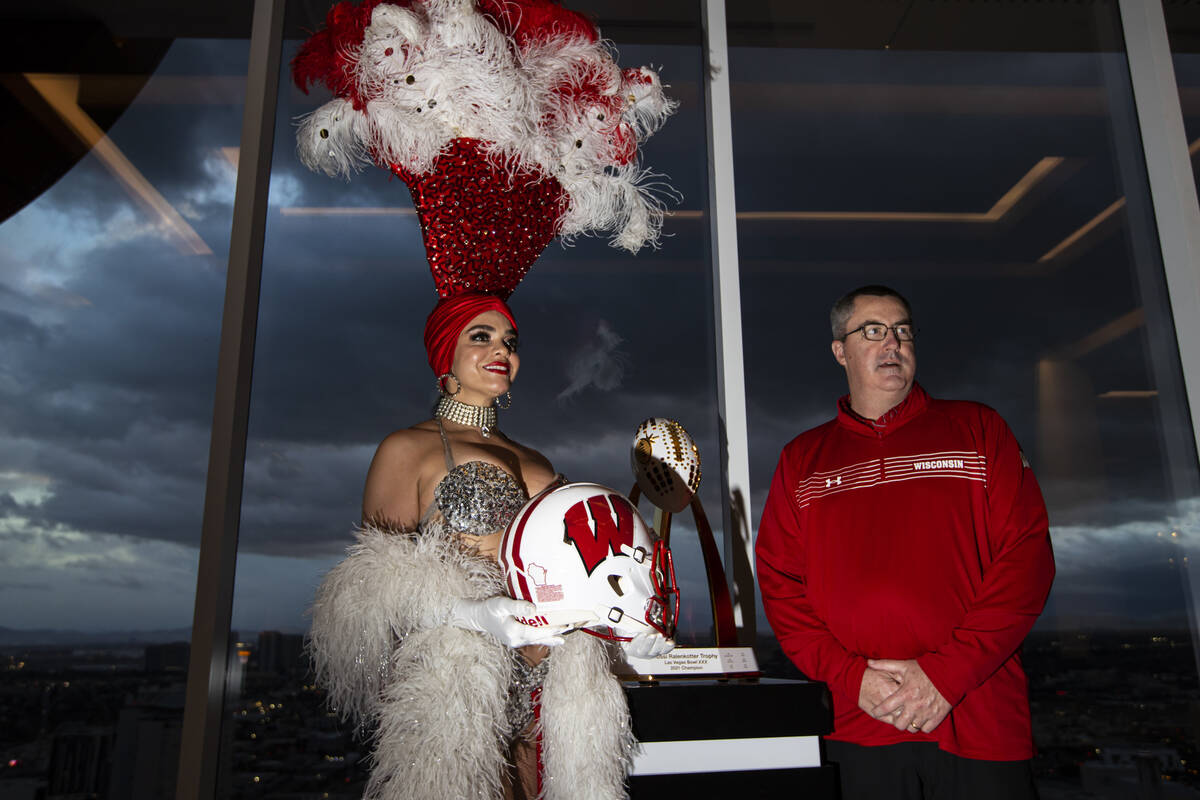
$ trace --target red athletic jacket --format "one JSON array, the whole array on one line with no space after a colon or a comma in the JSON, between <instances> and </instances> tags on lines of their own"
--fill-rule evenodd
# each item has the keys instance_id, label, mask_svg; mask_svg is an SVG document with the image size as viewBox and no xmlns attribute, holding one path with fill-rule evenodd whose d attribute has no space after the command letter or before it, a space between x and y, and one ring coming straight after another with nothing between
<instances>
[{"instance_id":1,"label":"red athletic jacket","mask_svg":"<svg viewBox=\"0 0 1200 800\"><path fill-rule=\"evenodd\" d=\"M1033 755L1027 684L1018 649L1044 605L1054 574L1046 511L1039 487L1009 428L995 411L977 403L934 400L915 384L907 398L877 421L865 420L850 409L848 397L840 399L837 418L798 436L784 448L763 512L756 548L759 580L766 614L782 648L805 675L829 684L834 702L835 728L830 738L871 746L913 741L936 741L942 750L972 759L1021 760ZM867 658L915 659L954 710L931 735L903 732L860 711L857 702Z\"/></svg>"}]
</instances>

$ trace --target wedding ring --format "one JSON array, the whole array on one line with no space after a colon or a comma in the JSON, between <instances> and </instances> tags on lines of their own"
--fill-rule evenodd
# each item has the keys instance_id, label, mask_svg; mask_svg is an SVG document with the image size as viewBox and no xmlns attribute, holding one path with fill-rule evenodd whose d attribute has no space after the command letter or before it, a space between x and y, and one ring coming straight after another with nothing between
<instances>
[{"instance_id":1,"label":"wedding ring","mask_svg":"<svg viewBox=\"0 0 1200 800\"><path fill-rule=\"evenodd\" d=\"M911 722L909 727L913 730L916 731L920 730L921 726L915 723L916 722Z\"/></svg>"}]
</instances>

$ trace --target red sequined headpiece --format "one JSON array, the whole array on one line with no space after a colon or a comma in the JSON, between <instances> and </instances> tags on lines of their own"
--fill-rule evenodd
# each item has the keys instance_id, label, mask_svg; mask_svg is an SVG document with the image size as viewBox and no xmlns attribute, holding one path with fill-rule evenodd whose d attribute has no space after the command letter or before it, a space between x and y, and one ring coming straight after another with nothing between
<instances>
[{"instance_id":1,"label":"red sequined headpiece","mask_svg":"<svg viewBox=\"0 0 1200 800\"><path fill-rule=\"evenodd\" d=\"M294 80L305 92L313 82L326 85L335 97L304 119L298 133L298 153L309 168L345 178L369 161L388 169L408 184L420 222L426 251L439 297L482 291L508 297L552 238L601 231L613 232L613 245L633 251L658 242L664 204L645 183L646 175L637 163L637 143L651 134L674 110L654 72L645 68L619 70L591 22L549 0L480 0L467 5L449 0L365 0L339 3L328 12L325 27L304 43L292 64Z\"/></svg>"},{"instance_id":2,"label":"red sequined headpiece","mask_svg":"<svg viewBox=\"0 0 1200 800\"><path fill-rule=\"evenodd\" d=\"M524 169L509 175L488 161L481 142L471 139L457 139L436 159L434 171L424 175L414 175L396 163L391 170L408 184L420 222L427 258L439 297L445 298L464 292L489 292L507 299L557 232L558 222L567 209L567 196L558 182Z\"/></svg>"}]
</instances>

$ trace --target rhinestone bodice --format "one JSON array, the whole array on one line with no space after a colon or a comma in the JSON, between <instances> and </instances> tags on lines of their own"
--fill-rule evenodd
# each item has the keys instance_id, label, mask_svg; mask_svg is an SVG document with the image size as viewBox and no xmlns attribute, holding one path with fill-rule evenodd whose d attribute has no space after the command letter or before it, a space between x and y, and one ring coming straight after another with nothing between
<instances>
[{"instance_id":1,"label":"rhinestone bodice","mask_svg":"<svg viewBox=\"0 0 1200 800\"><path fill-rule=\"evenodd\" d=\"M453 467L434 489L434 503L452 530L461 534L481 536L493 533L504 528L528 499L524 489L512 475L495 465L482 461L470 461Z\"/></svg>"}]
</instances>

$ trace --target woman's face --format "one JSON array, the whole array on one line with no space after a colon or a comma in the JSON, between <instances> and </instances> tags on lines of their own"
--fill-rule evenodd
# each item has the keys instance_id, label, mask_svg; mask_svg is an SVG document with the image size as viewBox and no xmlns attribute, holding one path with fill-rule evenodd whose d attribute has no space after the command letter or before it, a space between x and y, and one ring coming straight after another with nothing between
<instances>
[{"instance_id":1,"label":"woman's face","mask_svg":"<svg viewBox=\"0 0 1200 800\"><path fill-rule=\"evenodd\" d=\"M519 367L519 358L517 354L517 334L505 316L497 311L487 311L475 317L459 335L455 351L452 370L462 388L454 398L461 402L480 406L489 405L496 398L509 390ZM448 388L453 389L453 380L447 379Z\"/></svg>"}]
</instances>

